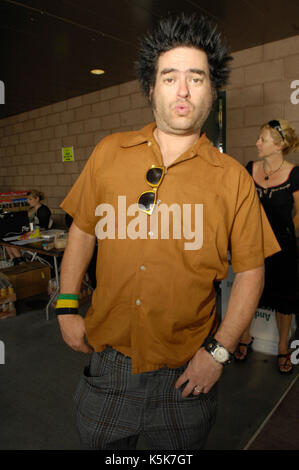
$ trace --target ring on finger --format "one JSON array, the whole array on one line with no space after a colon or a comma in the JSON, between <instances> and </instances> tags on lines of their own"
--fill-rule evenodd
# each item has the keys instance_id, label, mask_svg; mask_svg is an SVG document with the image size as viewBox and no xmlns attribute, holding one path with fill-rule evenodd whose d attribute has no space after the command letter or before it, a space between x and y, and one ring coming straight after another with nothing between
<instances>
[{"instance_id":1,"label":"ring on finger","mask_svg":"<svg viewBox=\"0 0 299 470\"><path fill-rule=\"evenodd\" d=\"M194 387L193 390L193 394L194 392L197 393L201 393L200 389L200 385L198 385Z\"/></svg>"}]
</instances>

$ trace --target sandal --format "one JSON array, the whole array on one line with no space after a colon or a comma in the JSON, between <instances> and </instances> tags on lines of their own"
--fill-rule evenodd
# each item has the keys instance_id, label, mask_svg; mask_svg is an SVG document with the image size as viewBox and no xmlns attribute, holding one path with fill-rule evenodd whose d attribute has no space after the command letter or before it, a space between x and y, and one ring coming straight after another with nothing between
<instances>
[{"instance_id":1,"label":"sandal","mask_svg":"<svg viewBox=\"0 0 299 470\"><path fill-rule=\"evenodd\" d=\"M249 344L245 343L239 342L238 346L236 350L234 354L234 359L239 362L243 362L246 360L247 360L248 355L252 352L252 345L254 341L254 337L253 336ZM243 358L236 357L235 353L237 353L236 352L240 354L245 354ZM246 353L242 353L240 349L240 347L245 347L247 348L245 352Z\"/></svg>"},{"instance_id":2,"label":"sandal","mask_svg":"<svg viewBox=\"0 0 299 470\"><path fill-rule=\"evenodd\" d=\"M290 358L290 354L288 353L286 354L281 354L277 355L278 361L278 370L280 374L284 375L291 374L293 371L293 367ZM281 368L286 367L286 366L289 360L290 364L290 366L291 366L289 370L284 370ZM285 358L285 360L283 364L280 364L279 361L280 358Z\"/></svg>"}]
</instances>

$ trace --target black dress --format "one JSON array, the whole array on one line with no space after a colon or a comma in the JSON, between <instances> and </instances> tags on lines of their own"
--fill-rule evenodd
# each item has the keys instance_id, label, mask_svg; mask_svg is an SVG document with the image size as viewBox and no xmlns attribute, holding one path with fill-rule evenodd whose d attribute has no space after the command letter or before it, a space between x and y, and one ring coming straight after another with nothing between
<instances>
[{"instance_id":1,"label":"black dress","mask_svg":"<svg viewBox=\"0 0 299 470\"><path fill-rule=\"evenodd\" d=\"M299 190L299 166L295 166L290 172L287 180L280 184L272 187L264 188L255 182L256 189L274 233L280 245L282 251L275 254L265 259L265 287L262 296L260 300L259 307L273 310L284 314L299 313L299 289L297 275L297 251L296 238L292 212L294 207L294 202L293 193ZM249 172L252 176L253 161L250 161L246 167Z\"/></svg>"},{"instance_id":2,"label":"black dress","mask_svg":"<svg viewBox=\"0 0 299 470\"><path fill-rule=\"evenodd\" d=\"M38 225L42 228L46 229L48 228L51 215L51 212L49 208L43 204L37 209L36 215L38 220Z\"/></svg>"},{"instance_id":3,"label":"black dress","mask_svg":"<svg viewBox=\"0 0 299 470\"><path fill-rule=\"evenodd\" d=\"M44 229L48 229L51 215L51 212L49 208L43 204L41 204L41 206L37 209L36 214L29 216L29 220L32 221L41 228Z\"/></svg>"}]
</instances>

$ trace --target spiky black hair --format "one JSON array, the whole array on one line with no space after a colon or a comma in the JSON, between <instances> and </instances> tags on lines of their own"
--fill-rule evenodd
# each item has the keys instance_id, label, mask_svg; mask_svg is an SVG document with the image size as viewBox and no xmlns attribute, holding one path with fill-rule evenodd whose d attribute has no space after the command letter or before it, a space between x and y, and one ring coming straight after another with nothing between
<instances>
[{"instance_id":1,"label":"spiky black hair","mask_svg":"<svg viewBox=\"0 0 299 470\"><path fill-rule=\"evenodd\" d=\"M187 15L183 13L175 17L170 16L161 19L154 28L153 31L149 31L141 41L135 67L137 77L140 82L142 90L145 96L149 97L151 87L154 87L155 83L158 59L161 54L176 47L190 47L197 48L204 51L207 55L212 86L217 91L227 83L230 71L228 63L233 58L228 54L228 49L223 40L221 34L217 30L217 26L212 24L205 16L198 16L195 14Z\"/></svg>"}]
</instances>

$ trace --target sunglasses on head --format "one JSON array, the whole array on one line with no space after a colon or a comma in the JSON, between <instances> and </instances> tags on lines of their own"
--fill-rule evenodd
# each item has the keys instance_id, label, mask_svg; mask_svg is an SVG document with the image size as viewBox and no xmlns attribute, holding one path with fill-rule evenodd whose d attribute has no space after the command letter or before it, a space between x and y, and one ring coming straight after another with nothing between
<instances>
[{"instance_id":1,"label":"sunglasses on head","mask_svg":"<svg viewBox=\"0 0 299 470\"><path fill-rule=\"evenodd\" d=\"M147 172L145 178L148 185L152 187L152 189L147 191L142 192L142 193L138 198L137 202L139 210L143 211L149 215L151 215L154 209L157 199L157 191L163 179L165 172L165 167L158 167L152 166Z\"/></svg>"},{"instance_id":2,"label":"sunglasses on head","mask_svg":"<svg viewBox=\"0 0 299 470\"><path fill-rule=\"evenodd\" d=\"M268 122L268 125L272 128L278 131L283 140L285 139L280 124L278 120L272 120Z\"/></svg>"}]
</instances>

